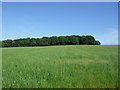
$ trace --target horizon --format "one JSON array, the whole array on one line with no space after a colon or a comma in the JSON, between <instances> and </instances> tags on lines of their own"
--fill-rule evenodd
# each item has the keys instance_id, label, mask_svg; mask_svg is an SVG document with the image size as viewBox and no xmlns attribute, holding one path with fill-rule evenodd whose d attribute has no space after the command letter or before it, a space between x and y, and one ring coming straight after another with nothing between
<instances>
[{"instance_id":1,"label":"horizon","mask_svg":"<svg viewBox=\"0 0 120 90\"><path fill-rule=\"evenodd\" d=\"M59 36L43 36L43 37L23 37L23 38L15 38L15 39L5 39L5 40L0 40L0 41L5 41L5 40L17 40L17 39L27 39L27 38L30 38L30 39L37 39L38 38L42 39L43 37L59 37ZM120 44L103 44L103 45L120 45ZM72 36L72 35L62 35L62 36ZM89 35L81 35L81 36L89 36ZM95 38L96 41L96 38L93 36ZM80 35L77 35L80 36ZM102 43L100 42L100 43ZM91 35L90 36L91 36ZM97 41L98 41L98 40ZM81 44L82 45L82 44ZM102 45L102 44L101 45Z\"/></svg>"},{"instance_id":2,"label":"horizon","mask_svg":"<svg viewBox=\"0 0 120 90\"><path fill-rule=\"evenodd\" d=\"M96 40L100 41L103 45L118 45L118 29L117 31L118 23L117 25L118 16L117 18L118 10L117 12L118 7L118 3L116 2L36 2L38 3L32 2L3 2L2 5L3 25L3 30L2 39L0 39L1 40L5 40L10 39L15 40L13 39L26 38L28 37L33 38L37 38L55 36L63 36L78 35L82 36L83 35L90 35L94 36Z\"/></svg>"}]
</instances>

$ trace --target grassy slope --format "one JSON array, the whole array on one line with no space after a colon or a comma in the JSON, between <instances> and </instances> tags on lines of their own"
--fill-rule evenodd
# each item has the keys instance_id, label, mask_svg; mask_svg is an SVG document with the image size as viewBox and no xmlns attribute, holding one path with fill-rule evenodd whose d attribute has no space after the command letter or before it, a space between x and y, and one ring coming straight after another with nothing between
<instances>
[{"instance_id":1,"label":"grassy slope","mask_svg":"<svg viewBox=\"0 0 120 90\"><path fill-rule=\"evenodd\" d=\"M61 46L41 47L30 47L8 48L4 48L3 51L3 88L7 87L8 88L12 87L17 88L17 87L26 88L38 88L36 87L45 88L61 88L59 87L66 88L94 88L98 88L96 87L103 88L110 88L117 87L117 73L118 51L118 47L116 46L84 46L77 45L75 46Z\"/></svg>"}]
</instances>

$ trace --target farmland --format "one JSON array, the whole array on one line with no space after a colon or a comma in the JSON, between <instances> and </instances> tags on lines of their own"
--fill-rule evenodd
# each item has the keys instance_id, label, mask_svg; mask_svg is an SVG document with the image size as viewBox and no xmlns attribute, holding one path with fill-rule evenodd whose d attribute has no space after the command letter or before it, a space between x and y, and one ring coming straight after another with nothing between
<instances>
[{"instance_id":1,"label":"farmland","mask_svg":"<svg viewBox=\"0 0 120 90\"><path fill-rule=\"evenodd\" d=\"M3 48L2 51L2 73L3 77L2 86L4 88L113 88L117 87L118 73L118 47L114 45L113 46L105 45L107 46L101 45L69 45L67 46L55 46L35 47L21 47Z\"/></svg>"}]
</instances>

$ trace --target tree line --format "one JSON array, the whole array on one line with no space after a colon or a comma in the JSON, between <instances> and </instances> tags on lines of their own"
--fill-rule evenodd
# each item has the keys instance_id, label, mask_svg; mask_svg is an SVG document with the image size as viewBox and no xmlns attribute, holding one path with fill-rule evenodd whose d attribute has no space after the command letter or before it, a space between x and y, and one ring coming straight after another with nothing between
<instances>
[{"instance_id":1,"label":"tree line","mask_svg":"<svg viewBox=\"0 0 120 90\"><path fill-rule=\"evenodd\" d=\"M23 38L11 40L10 39L1 41L0 42L1 47L19 47L34 46L44 46L59 45L100 45L101 43L99 41L95 40L96 39L92 36L90 35L82 36L76 35L73 35L69 36L55 36L49 37L35 38L28 38L30 37L26 38Z\"/></svg>"}]
</instances>

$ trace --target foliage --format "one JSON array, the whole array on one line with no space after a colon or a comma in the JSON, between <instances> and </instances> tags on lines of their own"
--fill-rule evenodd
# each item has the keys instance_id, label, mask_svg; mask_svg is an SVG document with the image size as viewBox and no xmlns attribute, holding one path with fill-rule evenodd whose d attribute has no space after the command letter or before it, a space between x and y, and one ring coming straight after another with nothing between
<instances>
[{"instance_id":1,"label":"foliage","mask_svg":"<svg viewBox=\"0 0 120 90\"><path fill-rule=\"evenodd\" d=\"M2 47L2 41L0 41L0 47Z\"/></svg>"},{"instance_id":2,"label":"foliage","mask_svg":"<svg viewBox=\"0 0 120 90\"><path fill-rule=\"evenodd\" d=\"M92 36L90 35L84 36L73 35L69 36L57 36L59 37L55 36L49 37L35 38L23 38L12 40L8 40L10 39L2 41L2 46L5 47L20 47L20 46L24 47L29 46L43 46L58 45L83 45L81 44L88 45L100 45L100 42L95 40L96 39Z\"/></svg>"}]
</instances>

